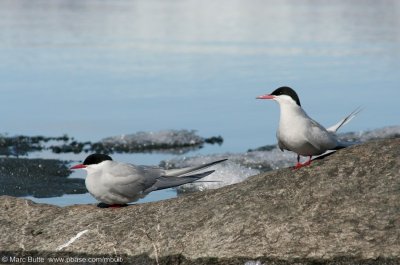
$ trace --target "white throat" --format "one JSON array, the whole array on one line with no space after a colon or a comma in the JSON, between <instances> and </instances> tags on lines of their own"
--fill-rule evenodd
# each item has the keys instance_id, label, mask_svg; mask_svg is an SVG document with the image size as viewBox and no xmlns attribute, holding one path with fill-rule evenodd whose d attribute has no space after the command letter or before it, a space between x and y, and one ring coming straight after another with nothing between
<instances>
[{"instance_id":1,"label":"white throat","mask_svg":"<svg viewBox=\"0 0 400 265\"><path fill-rule=\"evenodd\" d=\"M296 103L291 97L287 96L280 96L275 98L275 100L279 103L280 109L280 122L286 122L290 123L295 124L297 120L305 118L308 118L308 116L302 108L298 105Z\"/></svg>"}]
</instances>

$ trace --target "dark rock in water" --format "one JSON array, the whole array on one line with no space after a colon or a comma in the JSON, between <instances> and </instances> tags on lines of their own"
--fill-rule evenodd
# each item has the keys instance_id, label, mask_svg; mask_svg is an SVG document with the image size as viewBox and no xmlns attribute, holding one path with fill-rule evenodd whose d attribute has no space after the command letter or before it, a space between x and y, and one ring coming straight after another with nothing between
<instances>
[{"instance_id":1,"label":"dark rock in water","mask_svg":"<svg viewBox=\"0 0 400 265\"><path fill-rule=\"evenodd\" d=\"M91 142L78 142L74 140L75 141L69 142L67 142L60 145L52 145L48 148L54 153L73 153L78 154L84 151L87 152L93 149L92 146L93 146Z\"/></svg>"},{"instance_id":2,"label":"dark rock in water","mask_svg":"<svg viewBox=\"0 0 400 265\"><path fill-rule=\"evenodd\" d=\"M222 145L223 141L223 140L222 136L214 136L212 137L206 138L205 137L204 142L210 144L215 144Z\"/></svg>"},{"instance_id":3,"label":"dark rock in water","mask_svg":"<svg viewBox=\"0 0 400 265\"><path fill-rule=\"evenodd\" d=\"M0 158L0 195L23 196L33 196L39 198L60 196L64 194L81 194L87 192L84 181L84 179L73 179L67 178L71 172L68 167L67 162L53 159Z\"/></svg>"},{"instance_id":4,"label":"dark rock in water","mask_svg":"<svg viewBox=\"0 0 400 265\"><path fill-rule=\"evenodd\" d=\"M4 196L0 198L0 244L3 256L38 257L76 257L80 258L95 257L122 258L123 262L135 264L329 264L400 264L400 138L371 142L340 150L325 159L314 161L312 165L295 171L289 168L269 172L251 177L244 182L219 189L195 193L164 201L127 206L129 207L101 209L93 205L78 205L61 208L56 206L36 204L28 200Z\"/></svg>"},{"instance_id":5,"label":"dark rock in water","mask_svg":"<svg viewBox=\"0 0 400 265\"><path fill-rule=\"evenodd\" d=\"M41 151L47 148L43 145L51 141L66 142L71 139L66 135L58 137L31 136L10 136L0 135L0 155L11 156L17 156L26 155L30 152L37 151Z\"/></svg>"},{"instance_id":6,"label":"dark rock in water","mask_svg":"<svg viewBox=\"0 0 400 265\"><path fill-rule=\"evenodd\" d=\"M249 149L248 152L261 151L270 151L278 147L276 146L278 145L265 145L267 146L263 146L253 149Z\"/></svg>"}]
</instances>

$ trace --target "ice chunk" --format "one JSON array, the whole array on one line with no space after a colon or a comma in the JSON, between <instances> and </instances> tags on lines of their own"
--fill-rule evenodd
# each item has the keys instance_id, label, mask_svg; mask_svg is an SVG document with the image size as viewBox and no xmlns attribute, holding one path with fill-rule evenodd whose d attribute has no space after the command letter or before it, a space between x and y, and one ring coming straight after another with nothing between
<instances>
[{"instance_id":1,"label":"ice chunk","mask_svg":"<svg viewBox=\"0 0 400 265\"><path fill-rule=\"evenodd\" d=\"M215 165L211 169L215 170L215 172L199 181L181 186L177 188L178 193L190 192L191 191L219 188L228 185L240 182L246 179L250 176L258 174L263 171L267 171L281 167L292 165L295 158L294 154L289 152L282 152L276 148L269 151L255 151L243 153L232 153L218 154L203 156L188 157L181 159L178 158L161 162L160 165L166 168L180 168L203 164L222 159L229 158L228 161Z\"/></svg>"},{"instance_id":2,"label":"ice chunk","mask_svg":"<svg viewBox=\"0 0 400 265\"><path fill-rule=\"evenodd\" d=\"M202 144L204 141L204 139L196 134L194 130L163 130L156 132L145 132L141 131L133 134L110 137L103 139L102 142L107 143L109 142L114 143L128 144L147 145L176 145L180 146L185 145L193 145Z\"/></svg>"},{"instance_id":3,"label":"ice chunk","mask_svg":"<svg viewBox=\"0 0 400 265\"><path fill-rule=\"evenodd\" d=\"M152 150L171 149L180 149L180 152L186 151L186 148L193 148L200 147L205 143L205 139L197 135L194 130L161 130L163 131L151 132L143 132L143 131L132 134L109 137L102 140L101 141L102 144L107 147L112 147L116 151L122 151L126 152L133 151Z\"/></svg>"},{"instance_id":4,"label":"ice chunk","mask_svg":"<svg viewBox=\"0 0 400 265\"><path fill-rule=\"evenodd\" d=\"M339 139L347 141L359 141L364 142L377 139L392 138L399 138L400 136L400 126L387 126L389 127L385 127L368 131L352 132L338 134L339 138Z\"/></svg>"},{"instance_id":5,"label":"ice chunk","mask_svg":"<svg viewBox=\"0 0 400 265\"><path fill-rule=\"evenodd\" d=\"M197 165L211 162L217 160L228 158L230 162L233 162L244 167L257 170L266 171L283 167L287 166L292 164L296 157L294 153L288 152L283 152L276 147L266 151L251 151L243 153L229 153L215 154L204 156L187 157L183 158L177 158L161 162L159 165L167 169L174 168L179 168ZM220 164L224 165L225 163Z\"/></svg>"},{"instance_id":6,"label":"ice chunk","mask_svg":"<svg viewBox=\"0 0 400 265\"><path fill-rule=\"evenodd\" d=\"M200 190L213 189L218 188L240 182L244 180L250 176L255 175L260 173L260 170L254 169L240 165L232 161L226 161L216 165L210 168L216 171L215 172L207 176L199 181L192 183L186 184L177 188L178 194L181 193ZM195 157L190 161L192 161L191 165L198 165L204 163L209 163L207 161L213 161L206 157ZM204 161L200 164L199 161Z\"/></svg>"}]
</instances>

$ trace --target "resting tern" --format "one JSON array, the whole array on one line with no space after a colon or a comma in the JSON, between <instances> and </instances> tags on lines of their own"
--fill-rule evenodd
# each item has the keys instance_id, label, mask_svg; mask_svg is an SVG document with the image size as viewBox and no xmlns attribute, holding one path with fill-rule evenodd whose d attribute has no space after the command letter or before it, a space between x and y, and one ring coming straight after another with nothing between
<instances>
[{"instance_id":1,"label":"resting tern","mask_svg":"<svg viewBox=\"0 0 400 265\"><path fill-rule=\"evenodd\" d=\"M340 127L347 123L359 113L361 109L357 109L341 120L336 124L328 128L325 128L308 116L301 106L299 97L295 91L289 87L279 87L270 94L259 96L256 99L269 99L274 100L279 103L280 109L280 117L279 126L276 134L278 141L278 145L281 150L288 150L297 153L297 163L295 166L296 169L310 164L312 156L320 155L329 150L335 150L347 147L355 143L342 142L337 139L336 132ZM308 162L300 163L300 156L309 156Z\"/></svg>"},{"instance_id":2,"label":"resting tern","mask_svg":"<svg viewBox=\"0 0 400 265\"><path fill-rule=\"evenodd\" d=\"M228 159L224 159L201 165L179 169L166 170L160 167L150 166L136 165L113 161L110 156L103 154L91 154L86 158L82 164L75 165L70 169L84 169L88 172L85 182L87 188L90 194L100 202L99 207L117 206L121 206L144 197L149 193L153 191L174 187L198 180L214 172L214 170L210 170L205 172L195 173L193 172L212 166Z\"/></svg>"}]
</instances>

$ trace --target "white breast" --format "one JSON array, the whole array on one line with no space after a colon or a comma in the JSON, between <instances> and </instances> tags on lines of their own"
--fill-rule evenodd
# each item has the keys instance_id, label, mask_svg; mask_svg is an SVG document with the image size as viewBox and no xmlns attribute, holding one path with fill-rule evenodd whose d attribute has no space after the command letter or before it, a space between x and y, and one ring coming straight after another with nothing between
<instances>
[{"instance_id":1,"label":"white breast","mask_svg":"<svg viewBox=\"0 0 400 265\"><path fill-rule=\"evenodd\" d=\"M88 174L85 181L86 186L90 194L98 200L108 204L125 204L136 200L142 197L143 185L143 179L140 175L136 174L135 170L127 165L119 163L112 161L105 161L97 165L87 166Z\"/></svg>"},{"instance_id":2,"label":"white breast","mask_svg":"<svg viewBox=\"0 0 400 265\"><path fill-rule=\"evenodd\" d=\"M334 148L337 144L336 139L333 134L328 132L320 125L309 117L304 111L304 110L297 105L291 104L280 104L281 108L281 113L278 131L277 134L278 141L288 150L292 151L300 155L304 156L319 155L330 149Z\"/></svg>"}]
</instances>

